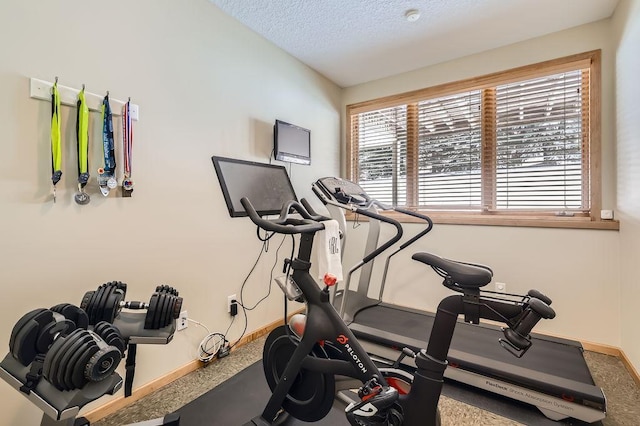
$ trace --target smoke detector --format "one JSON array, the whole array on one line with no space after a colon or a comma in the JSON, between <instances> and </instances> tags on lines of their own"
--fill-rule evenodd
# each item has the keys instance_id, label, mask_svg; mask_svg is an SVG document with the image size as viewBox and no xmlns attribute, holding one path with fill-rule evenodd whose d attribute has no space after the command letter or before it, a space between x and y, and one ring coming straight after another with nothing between
<instances>
[{"instance_id":1,"label":"smoke detector","mask_svg":"<svg viewBox=\"0 0 640 426\"><path fill-rule=\"evenodd\" d=\"M413 22L417 21L420 17L421 16L419 10L415 9L410 9L405 12L405 17L408 22Z\"/></svg>"}]
</instances>

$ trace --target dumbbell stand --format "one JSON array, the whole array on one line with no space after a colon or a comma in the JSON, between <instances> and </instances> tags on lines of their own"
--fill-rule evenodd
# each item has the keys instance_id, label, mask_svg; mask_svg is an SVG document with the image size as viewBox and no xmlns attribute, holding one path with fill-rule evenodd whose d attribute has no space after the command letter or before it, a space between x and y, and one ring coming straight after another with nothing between
<instances>
[{"instance_id":1,"label":"dumbbell stand","mask_svg":"<svg viewBox=\"0 0 640 426\"><path fill-rule=\"evenodd\" d=\"M77 415L82 407L88 403L97 399L106 394L112 395L122 387L123 380L116 372L103 381L87 383L82 389L61 392L42 377L38 385L28 395L19 389L26 383L26 376L30 370L30 366L24 366L9 353L0 364L0 377L8 383L45 413L40 426L73 426Z\"/></svg>"},{"instance_id":2,"label":"dumbbell stand","mask_svg":"<svg viewBox=\"0 0 640 426\"><path fill-rule=\"evenodd\" d=\"M168 344L173 338L176 329L175 320L165 327L160 329L154 330L144 328L146 312L126 311L122 310L113 321L113 325L119 329L122 336L130 344Z\"/></svg>"}]
</instances>

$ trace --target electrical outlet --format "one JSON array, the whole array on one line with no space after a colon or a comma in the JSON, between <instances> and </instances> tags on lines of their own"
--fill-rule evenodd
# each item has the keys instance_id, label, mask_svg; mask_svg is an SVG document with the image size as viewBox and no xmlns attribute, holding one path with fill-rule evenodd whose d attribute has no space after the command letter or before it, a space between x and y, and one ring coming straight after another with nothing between
<instances>
[{"instance_id":1,"label":"electrical outlet","mask_svg":"<svg viewBox=\"0 0 640 426\"><path fill-rule=\"evenodd\" d=\"M232 301L237 300L236 294L233 294L228 296L227 307L227 312L230 313L231 313L231 309Z\"/></svg>"},{"instance_id":2,"label":"electrical outlet","mask_svg":"<svg viewBox=\"0 0 640 426\"><path fill-rule=\"evenodd\" d=\"M177 321L176 327L178 331L185 329L188 327L188 315L186 309L185 311L181 311L180 315Z\"/></svg>"},{"instance_id":3,"label":"electrical outlet","mask_svg":"<svg viewBox=\"0 0 640 426\"><path fill-rule=\"evenodd\" d=\"M506 284L507 283L497 282L495 284L495 291L501 293L506 293Z\"/></svg>"}]
</instances>

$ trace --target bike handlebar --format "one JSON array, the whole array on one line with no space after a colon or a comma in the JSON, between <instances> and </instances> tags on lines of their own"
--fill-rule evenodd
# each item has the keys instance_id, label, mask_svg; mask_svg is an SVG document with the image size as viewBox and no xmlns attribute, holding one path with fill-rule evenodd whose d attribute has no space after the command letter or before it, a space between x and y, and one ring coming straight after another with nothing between
<instances>
[{"instance_id":1,"label":"bike handlebar","mask_svg":"<svg viewBox=\"0 0 640 426\"><path fill-rule=\"evenodd\" d=\"M265 230L283 234L314 233L324 229L324 225L320 221L328 219L320 215L310 213L304 206L295 200L291 200L284 204L278 218L268 220L259 216L251 203L246 197L242 197L240 201L249 217L256 225ZM299 213L302 219L291 217L291 212Z\"/></svg>"}]
</instances>

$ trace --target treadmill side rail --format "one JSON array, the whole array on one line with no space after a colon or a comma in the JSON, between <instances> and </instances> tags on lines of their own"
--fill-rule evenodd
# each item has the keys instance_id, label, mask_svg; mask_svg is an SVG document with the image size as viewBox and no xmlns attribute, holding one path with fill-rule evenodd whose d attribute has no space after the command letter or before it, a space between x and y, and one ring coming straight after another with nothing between
<instances>
[{"instance_id":1,"label":"treadmill side rail","mask_svg":"<svg viewBox=\"0 0 640 426\"><path fill-rule=\"evenodd\" d=\"M589 423L591 423L605 419L606 414L602 410L579 404L574 403L525 388L520 387L506 382L495 381L490 378L460 369L452 368L448 368L446 372L445 377L516 400L535 406L539 410L548 418L555 421L561 420L567 418L574 418Z\"/></svg>"}]
</instances>

